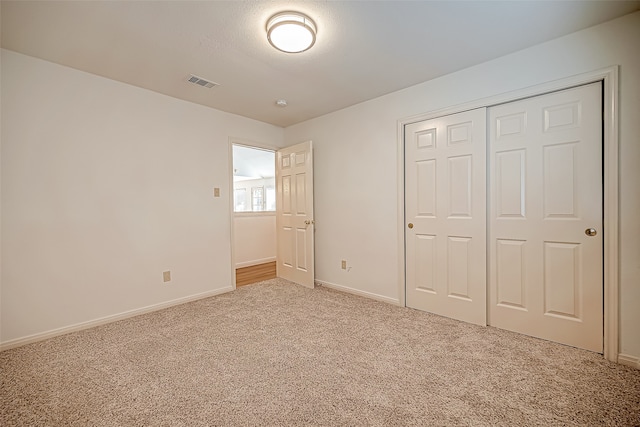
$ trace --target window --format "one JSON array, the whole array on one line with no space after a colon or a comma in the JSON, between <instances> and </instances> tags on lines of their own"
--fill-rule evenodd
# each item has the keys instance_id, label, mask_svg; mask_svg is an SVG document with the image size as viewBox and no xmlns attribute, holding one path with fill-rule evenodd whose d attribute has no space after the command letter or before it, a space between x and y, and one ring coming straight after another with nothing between
<instances>
[{"instance_id":1,"label":"window","mask_svg":"<svg viewBox=\"0 0 640 427\"><path fill-rule=\"evenodd\" d=\"M264 191L264 187L252 187L251 193L252 195L252 211L264 211L265 209Z\"/></svg>"},{"instance_id":2,"label":"window","mask_svg":"<svg viewBox=\"0 0 640 427\"><path fill-rule=\"evenodd\" d=\"M276 209L276 194L275 187L266 187L266 210L269 211L275 211Z\"/></svg>"},{"instance_id":3,"label":"window","mask_svg":"<svg viewBox=\"0 0 640 427\"><path fill-rule=\"evenodd\" d=\"M256 212L275 211L276 207L275 176L275 152L273 151L233 144L234 204L234 212Z\"/></svg>"},{"instance_id":4,"label":"window","mask_svg":"<svg viewBox=\"0 0 640 427\"><path fill-rule=\"evenodd\" d=\"M246 200L246 189L244 188L236 188L238 189L234 189L234 211L237 212L243 212L247 210L246 205L247 207Z\"/></svg>"}]
</instances>

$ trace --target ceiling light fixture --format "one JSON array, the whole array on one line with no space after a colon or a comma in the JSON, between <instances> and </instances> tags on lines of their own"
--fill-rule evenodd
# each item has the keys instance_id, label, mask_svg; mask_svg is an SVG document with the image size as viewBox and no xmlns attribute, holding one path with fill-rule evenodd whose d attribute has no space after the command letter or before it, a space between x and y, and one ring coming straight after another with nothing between
<instances>
[{"instance_id":1,"label":"ceiling light fixture","mask_svg":"<svg viewBox=\"0 0 640 427\"><path fill-rule=\"evenodd\" d=\"M267 23L267 37L272 46L281 51L289 53L297 53L305 51L314 45L316 38L316 28L315 24L310 18L303 14L296 12L283 12L275 15L270 18Z\"/></svg>"}]
</instances>

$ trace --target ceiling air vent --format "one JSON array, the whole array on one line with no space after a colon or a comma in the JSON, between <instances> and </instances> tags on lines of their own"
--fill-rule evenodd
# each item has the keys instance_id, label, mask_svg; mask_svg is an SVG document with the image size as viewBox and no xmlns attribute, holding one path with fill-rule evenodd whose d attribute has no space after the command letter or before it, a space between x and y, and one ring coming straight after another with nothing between
<instances>
[{"instance_id":1,"label":"ceiling air vent","mask_svg":"<svg viewBox=\"0 0 640 427\"><path fill-rule=\"evenodd\" d=\"M188 82L204 87L208 88L212 88L219 85L218 83L212 82L194 75L190 75L190 77L188 80Z\"/></svg>"}]
</instances>

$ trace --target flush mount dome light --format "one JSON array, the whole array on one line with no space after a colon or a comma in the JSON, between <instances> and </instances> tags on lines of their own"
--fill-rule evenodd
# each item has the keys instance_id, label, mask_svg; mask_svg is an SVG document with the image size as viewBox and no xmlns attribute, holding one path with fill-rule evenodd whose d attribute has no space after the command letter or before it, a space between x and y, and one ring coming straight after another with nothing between
<instances>
[{"instance_id":1,"label":"flush mount dome light","mask_svg":"<svg viewBox=\"0 0 640 427\"><path fill-rule=\"evenodd\" d=\"M270 18L267 23L267 35L269 42L277 49L289 53L297 53L305 51L315 44L316 36L316 28L315 24L310 18L303 14L296 12L283 12L275 15Z\"/></svg>"}]
</instances>

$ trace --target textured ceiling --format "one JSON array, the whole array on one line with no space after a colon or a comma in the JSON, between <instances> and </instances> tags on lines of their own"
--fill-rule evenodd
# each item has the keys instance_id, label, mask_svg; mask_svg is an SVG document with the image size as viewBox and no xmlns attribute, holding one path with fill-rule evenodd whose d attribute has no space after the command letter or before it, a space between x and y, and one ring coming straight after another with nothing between
<instances>
[{"instance_id":1,"label":"textured ceiling","mask_svg":"<svg viewBox=\"0 0 640 427\"><path fill-rule=\"evenodd\" d=\"M270 150L265 150L238 145L233 145L233 157L234 181L248 179L271 178L275 176L275 152Z\"/></svg>"},{"instance_id":2,"label":"textured ceiling","mask_svg":"<svg viewBox=\"0 0 640 427\"><path fill-rule=\"evenodd\" d=\"M222 1L198 2L176 1L43 2L2 0L2 47L182 99L280 126L286 126L315 117L480 63L617 17L640 9L640 1L306 1ZM271 15L286 10L297 10L308 14L318 25L317 42L313 48L301 54L286 54L273 49L266 40L265 23ZM191 73L220 84L211 90L185 82ZM282 98L288 101L286 109L276 106L275 101Z\"/></svg>"}]
</instances>

